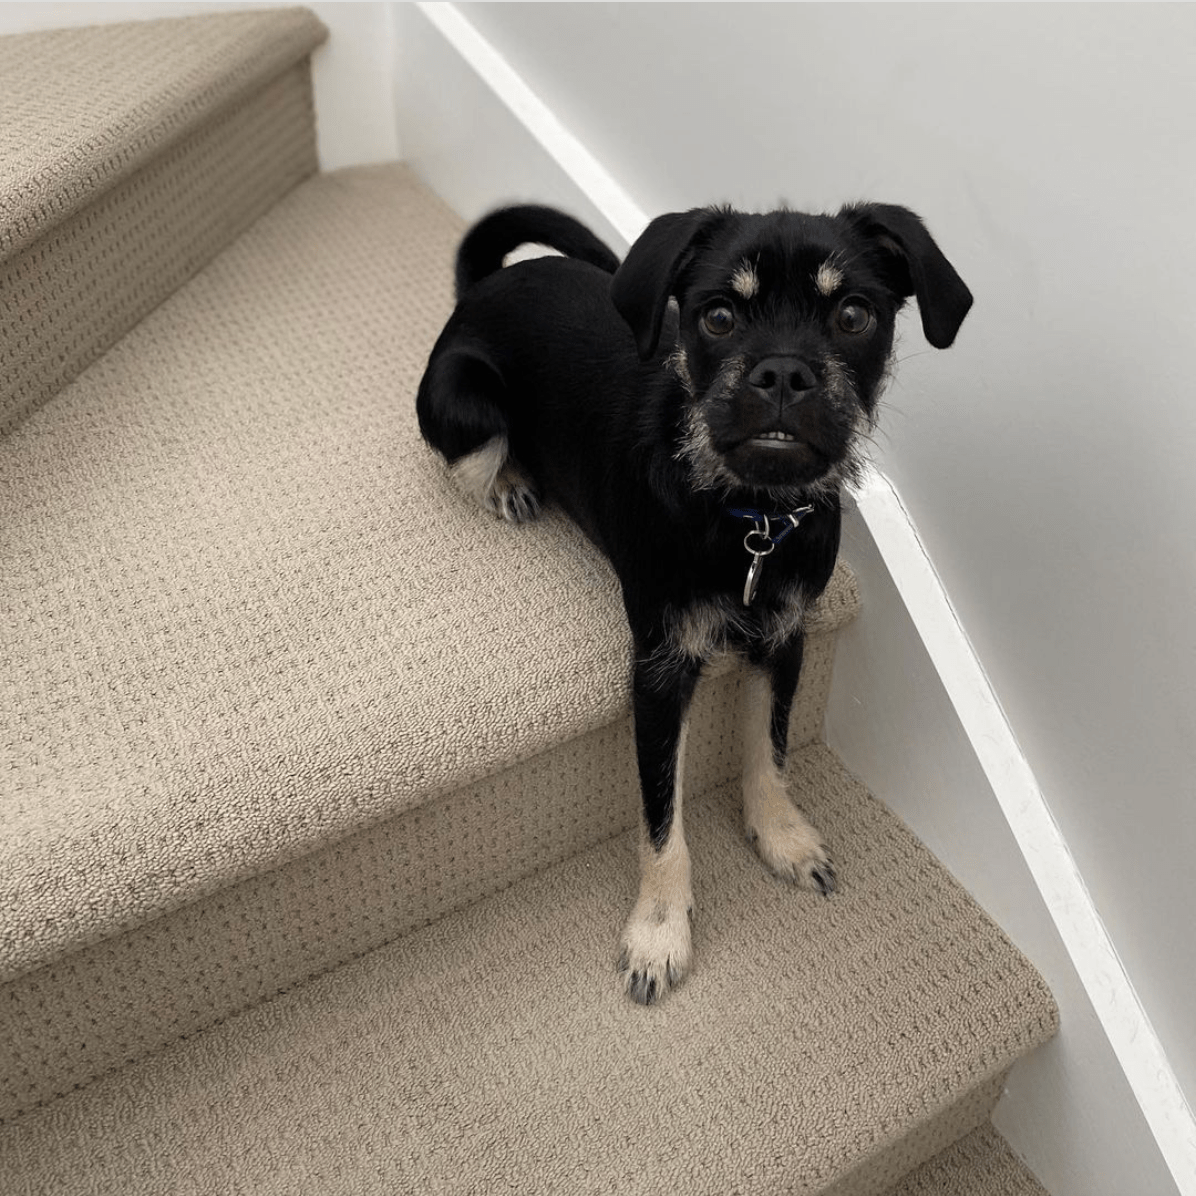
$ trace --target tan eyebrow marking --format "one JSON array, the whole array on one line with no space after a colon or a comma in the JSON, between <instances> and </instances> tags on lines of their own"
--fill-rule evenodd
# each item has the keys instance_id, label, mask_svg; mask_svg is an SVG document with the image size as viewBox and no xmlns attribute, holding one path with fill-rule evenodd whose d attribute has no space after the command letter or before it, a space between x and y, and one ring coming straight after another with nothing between
<instances>
[{"instance_id":1,"label":"tan eyebrow marking","mask_svg":"<svg viewBox=\"0 0 1196 1196\"><path fill-rule=\"evenodd\" d=\"M815 284L820 294L829 298L844 282L844 273L828 258L819 268L815 275Z\"/></svg>"},{"instance_id":2,"label":"tan eyebrow marking","mask_svg":"<svg viewBox=\"0 0 1196 1196\"><path fill-rule=\"evenodd\" d=\"M760 288L760 281L755 269L750 263L744 259L733 273L730 281L731 289L742 298L749 300L757 294Z\"/></svg>"}]
</instances>

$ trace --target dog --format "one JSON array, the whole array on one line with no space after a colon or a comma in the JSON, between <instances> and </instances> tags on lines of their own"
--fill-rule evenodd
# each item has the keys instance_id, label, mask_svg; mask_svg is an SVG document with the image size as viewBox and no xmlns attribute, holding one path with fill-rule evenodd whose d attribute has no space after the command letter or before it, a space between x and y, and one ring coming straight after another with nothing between
<instances>
[{"instance_id":1,"label":"dog","mask_svg":"<svg viewBox=\"0 0 1196 1196\"><path fill-rule=\"evenodd\" d=\"M824 841L787 796L783 777L790 715L803 660L803 614L827 585L839 550L841 489L858 479L891 359L897 312L915 296L925 337L937 349L952 345L973 297L916 214L901 206L861 202L824 216L785 210L750 215L725 207L698 208L654 218L622 261L586 227L562 212L535 204L503 208L483 218L464 235L456 261L457 305L433 348L415 401L422 437L444 457L455 483L480 506L515 524L535 518L545 497L556 501L609 559L618 577L632 638L633 723L643 810L640 889L618 947L618 971L629 998L651 1005L677 986L690 968L692 896L680 777L690 701L705 664L729 650L747 660L743 803L746 835L773 874L829 897L837 877ZM504 266L507 254L528 242L558 253Z\"/></svg>"}]
</instances>

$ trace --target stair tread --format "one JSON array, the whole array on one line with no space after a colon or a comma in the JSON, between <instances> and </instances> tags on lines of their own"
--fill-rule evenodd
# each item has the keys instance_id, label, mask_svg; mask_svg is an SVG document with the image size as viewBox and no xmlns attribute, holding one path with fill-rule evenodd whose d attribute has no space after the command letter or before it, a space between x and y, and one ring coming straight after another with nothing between
<instances>
[{"instance_id":1,"label":"stair tread","mask_svg":"<svg viewBox=\"0 0 1196 1196\"><path fill-rule=\"evenodd\" d=\"M451 258L463 225L401 165L341 171L305 182L87 371L0 441L0 553L7 564L0 619L17 633L0 659L0 701L13 718L0 836L0 977L17 975L145 921L624 716L628 704L627 641L614 575L579 532L558 513L518 530L483 515L449 488L439 461L419 441L412 408L419 371L451 303ZM842 571L814 623L828 629L855 610L854 585Z\"/></svg>"},{"instance_id":2,"label":"stair tread","mask_svg":"<svg viewBox=\"0 0 1196 1196\"><path fill-rule=\"evenodd\" d=\"M0 39L0 165L0 261L27 245L236 100L250 88L305 57L328 36L325 27L308 9L293 8L163 19L12 35Z\"/></svg>"},{"instance_id":3,"label":"stair tread","mask_svg":"<svg viewBox=\"0 0 1196 1196\"><path fill-rule=\"evenodd\" d=\"M0 1127L0 1188L13 1193L254 1191L653 1192L819 1192L886 1144L916 1139L919 1125L1054 1033L1056 1009L1039 976L911 833L845 771L825 745L809 745L791 765L791 792L828 838L840 871L842 890L828 901L768 877L743 841L735 795L724 789L691 801L686 821L694 859L696 969L665 1004L644 1011L618 993L613 970L615 937L635 892L635 836L621 836L287 994Z\"/></svg>"}]
</instances>

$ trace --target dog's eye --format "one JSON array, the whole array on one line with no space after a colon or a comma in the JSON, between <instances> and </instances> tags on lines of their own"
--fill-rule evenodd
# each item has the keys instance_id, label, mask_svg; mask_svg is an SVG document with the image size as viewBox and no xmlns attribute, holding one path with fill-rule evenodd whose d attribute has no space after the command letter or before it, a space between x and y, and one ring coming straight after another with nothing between
<instances>
[{"instance_id":1,"label":"dog's eye","mask_svg":"<svg viewBox=\"0 0 1196 1196\"><path fill-rule=\"evenodd\" d=\"M839 329L844 332L853 335L858 335L866 331L871 327L873 320L871 309L861 300L855 299L849 299L841 303L836 314L836 322Z\"/></svg>"},{"instance_id":2,"label":"dog's eye","mask_svg":"<svg viewBox=\"0 0 1196 1196\"><path fill-rule=\"evenodd\" d=\"M735 317L733 312L728 306L718 305L712 307L702 314L701 321L703 330L710 335L716 337L727 336L735 327Z\"/></svg>"}]
</instances>

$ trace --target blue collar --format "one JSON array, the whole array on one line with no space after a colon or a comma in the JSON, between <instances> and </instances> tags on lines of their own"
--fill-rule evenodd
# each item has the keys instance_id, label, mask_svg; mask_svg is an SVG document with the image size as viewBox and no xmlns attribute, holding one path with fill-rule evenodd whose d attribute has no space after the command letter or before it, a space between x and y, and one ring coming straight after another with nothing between
<instances>
[{"instance_id":1,"label":"blue collar","mask_svg":"<svg viewBox=\"0 0 1196 1196\"><path fill-rule=\"evenodd\" d=\"M813 505L806 505L789 512L770 512L749 508L728 508L728 514L733 517L751 520L754 525L754 532L771 543L774 547L799 526L803 519L815 510Z\"/></svg>"}]
</instances>

